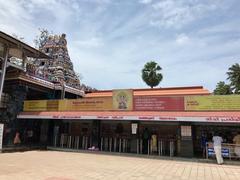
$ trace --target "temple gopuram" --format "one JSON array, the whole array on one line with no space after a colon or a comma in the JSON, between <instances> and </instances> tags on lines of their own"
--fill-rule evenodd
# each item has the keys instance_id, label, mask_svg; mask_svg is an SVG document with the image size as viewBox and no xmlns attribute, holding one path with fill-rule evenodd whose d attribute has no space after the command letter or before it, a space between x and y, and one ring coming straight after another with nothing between
<instances>
[{"instance_id":1,"label":"temple gopuram","mask_svg":"<svg viewBox=\"0 0 240 180\"><path fill-rule=\"evenodd\" d=\"M10 135L3 144L12 146L12 139L14 135L19 129L19 122L16 120L17 114L23 110L23 104L24 100L31 100L50 99L54 100L61 99L76 99L84 97L86 92L90 91L93 89L80 83L80 81L76 73L74 72L72 63L68 53L66 35L66 34L49 36L44 46L39 49L35 49L17 38L0 31L0 107L0 123L4 124L5 131L9 131ZM37 121L35 125L37 126Z\"/></svg>"},{"instance_id":2,"label":"temple gopuram","mask_svg":"<svg viewBox=\"0 0 240 180\"><path fill-rule=\"evenodd\" d=\"M72 62L68 53L66 36L67 35L64 34L60 35L50 35L47 40L44 46L39 49L42 52L48 55L52 59L36 59L30 64L28 65L33 69L34 69L33 73L37 74L39 76L53 82L58 82L74 88L81 89L80 81L78 76L77 75L74 71ZM31 66L35 66L36 67L31 67Z\"/></svg>"}]
</instances>

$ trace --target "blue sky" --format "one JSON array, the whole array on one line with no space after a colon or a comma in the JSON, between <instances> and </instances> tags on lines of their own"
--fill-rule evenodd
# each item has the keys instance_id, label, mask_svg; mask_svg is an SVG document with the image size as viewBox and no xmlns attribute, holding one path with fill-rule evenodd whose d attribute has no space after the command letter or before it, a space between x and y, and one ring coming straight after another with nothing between
<instances>
[{"instance_id":1,"label":"blue sky","mask_svg":"<svg viewBox=\"0 0 240 180\"><path fill-rule=\"evenodd\" d=\"M71 58L74 64L74 69L83 76L82 82L98 89L137 88L147 87L141 78L141 70L147 61L154 60L162 67L163 80L159 87L186 86L201 85L210 90L214 89L218 81L226 80L226 71L233 63L240 63L240 0L0 0L0 30L10 34L16 34L25 38L26 42L33 46L33 40L38 33L38 28L45 28L58 34L67 33L68 47Z\"/></svg>"}]
</instances>

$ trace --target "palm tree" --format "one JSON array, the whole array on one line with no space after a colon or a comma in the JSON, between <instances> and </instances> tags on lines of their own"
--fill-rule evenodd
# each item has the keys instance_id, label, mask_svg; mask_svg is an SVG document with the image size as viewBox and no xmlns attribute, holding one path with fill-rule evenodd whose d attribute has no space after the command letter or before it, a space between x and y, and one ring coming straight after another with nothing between
<instances>
[{"instance_id":1,"label":"palm tree","mask_svg":"<svg viewBox=\"0 0 240 180\"><path fill-rule=\"evenodd\" d=\"M229 68L227 73L228 77L227 79L230 80L230 84L232 88L233 89L235 94L240 94L240 65L237 63L233 65Z\"/></svg>"},{"instance_id":2,"label":"palm tree","mask_svg":"<svg viewBox=\"0 0 240 180\"><path fill-rule=\"evenodd\" d=\"M226 84L225 83L224 81L220 81L220 83L219 81L214 91L214 95L225 95L232 94L232 91L230 85Z\"/></svg>"},{"instance_id":3,"label":"palm tree","mask_svg":"<svg viewBox=\"0 0 240 180\"><path fill-rule=\"evenodd\" d=\"M163 78L161 73L158 72L162 69L156 62L152 61L149 61L151 62L147 62L142 70L142 78L145 83L152 88L153 88L153 87L158 85L162 79Z\"/></svg>"}]
</instances>

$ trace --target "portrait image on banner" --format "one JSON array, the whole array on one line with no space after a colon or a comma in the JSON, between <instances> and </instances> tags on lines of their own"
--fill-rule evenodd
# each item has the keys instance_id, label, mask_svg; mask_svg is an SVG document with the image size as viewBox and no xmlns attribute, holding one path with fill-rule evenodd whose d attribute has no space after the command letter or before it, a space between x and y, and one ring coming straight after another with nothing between
<instances>
[{"instance_id":1,"label":"portrait image on banner","mask_svg":"<svg viewBox=\"0 0 240 180\"><path fill-rule=\"evenodd\" d=\"M131 90L113 90L113 110L132 110L133 108L133 91Z\"/></svg>"}]
</instances>

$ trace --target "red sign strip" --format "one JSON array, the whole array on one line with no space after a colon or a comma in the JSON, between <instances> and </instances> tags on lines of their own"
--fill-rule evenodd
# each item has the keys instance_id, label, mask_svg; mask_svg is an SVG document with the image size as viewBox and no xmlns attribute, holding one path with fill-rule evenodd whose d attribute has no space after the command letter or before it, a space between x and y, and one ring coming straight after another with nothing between
<instances>
[{"instance_id":1,"label":"red sign strip","mask_svg":"<svg viewBox=\"0 0 240 180\"><path fill-rule=\"evenodd\" d=\"M166 97L148 96L137 96L135 97L134 98L134 110L137 111L184 111L184 98L182 97Z\"/></svg>"}]
</instances>

